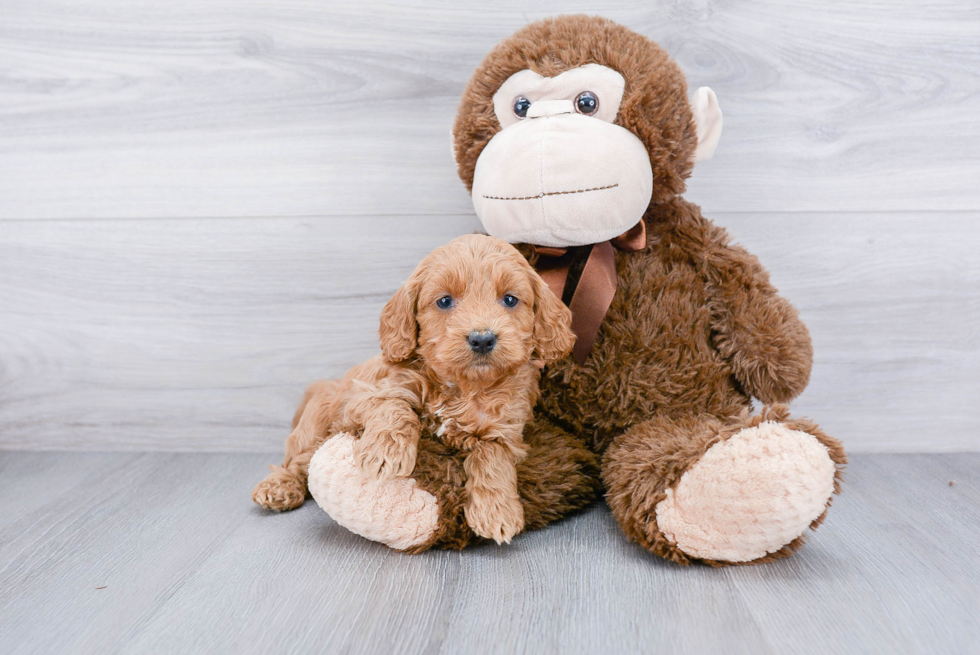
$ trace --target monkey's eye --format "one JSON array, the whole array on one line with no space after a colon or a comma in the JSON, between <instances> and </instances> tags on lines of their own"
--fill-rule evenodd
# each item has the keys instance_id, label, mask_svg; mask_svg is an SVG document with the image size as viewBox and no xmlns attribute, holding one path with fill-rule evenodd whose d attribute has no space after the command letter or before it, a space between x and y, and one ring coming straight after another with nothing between
<instances>
[{"instance_id":1,"label":"monkey's eye","mask_svg":"<svg viewBox=\"0 0 980 655\"><path fill-rule=\"evenodd\" d=\"M531 101L523 96L519 96L514 99L513 106L513 111L518 118L525 118L528 110L531 105Z\"/></svg>"},{"instance_id":2,"label":"monkey's eye","mask_svg":"<svg viewBox=\"0 0 980 655\"><path fill-rule=\"evenodd\" d=\"M518 298L510 294L503 295L502 301L505 306L511 308L516 307L519 302Z\"/></svg>"},{"instance_id":3,"label":"monkey's eye","mask_svg":"<svg viewBox=\"0 0 980 655\"><path fill-rule=\"evenodd\" d=\"M575 99L574 104L577 112L586 115L594 115L598 109L599 103L597 96L592 91L586 91L579 94Z\"/></svg>"},{"instance_id":4,"label":"monkey's eye","mask_svg":"<svg viewBox=\"0 0 980 655\"><path fill-rule=\"evenodd\" d=\"M454 303L452 296L448 295L439 298L436 302L437 307L441 309L449 309L453 307Z\"/></svg>"}]
</instances>

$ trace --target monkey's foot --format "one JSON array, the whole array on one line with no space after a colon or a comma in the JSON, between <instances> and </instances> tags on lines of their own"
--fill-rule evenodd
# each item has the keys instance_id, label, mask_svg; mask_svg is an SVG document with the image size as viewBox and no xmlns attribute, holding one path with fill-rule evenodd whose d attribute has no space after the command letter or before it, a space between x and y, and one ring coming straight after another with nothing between
<instances>
[{"instance_id":1,"label":"monkey's foot","mask_svg":"<svg viewBox=\"0 0 980 655\"><path fill-rule=\"evenodd\" d=\"M784 556L801 545L803 532L822 518L834 493L836 466L825 445L808 432L791 429L783 423L768 421L741 430L726 440L715 444L682 475L679 482L656 507L656 523L663 536L689 557L717 563L745 563L771 556Z\"/></svg>"},{"instance_id":2,"label":"monkey's foot","mask_svg":"<svg viewBox=\"0 0 980 655\"><path fill-rule=\"evenodd\" d=\"M342 433L327 440L316 452L310 461L308 485L311 494L316 502L335 522L358 535L398 550L406 550L425 543L433 538L439 519L439 509L436 497L418 487L414 479L406 477L376 480L355 463L354 449L355 439L346 433Z\"/></svg>"}]
</instances>

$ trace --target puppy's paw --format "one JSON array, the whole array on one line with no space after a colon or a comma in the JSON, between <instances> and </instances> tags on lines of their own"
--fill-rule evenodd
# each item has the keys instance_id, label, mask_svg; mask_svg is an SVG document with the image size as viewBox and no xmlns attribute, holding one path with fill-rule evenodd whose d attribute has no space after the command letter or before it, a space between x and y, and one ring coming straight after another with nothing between
<instances>
[{"instance_id":1,"label":"puppy's paw","mask_svg":"<svg viewBox=\"0 0 980 655\"><path fill-rule=\"evenodd\" d=\"M279 466L271 465L272 472L255 487L252 494L253 501L260 506L268 510L277 511L285 511L294 509L303 504L306 496L306 486L298 477Z\"/></svg>"},{"instance_id":2,"label":"puppy's paw","mask_svg":"<svg viewBox=\"0 0 980 655\"><path fill-rule=\"evenodd\" d=\"M418 435L405 434L383 429L373 429L369 427L355 443L353 447L354 462L369 476L382 481L394 478L410 476L416 464Z\"/></svg>"},{"instance_id":3,"label":"puppy's paw","mask_svg":"<svg viewBox=\"0 0 980 655\"><path fill-rule=\"evenodd\" d=\"M467 523L476 534L487 539L493 539L497 544L507 543L524 528L524 515L523 508L515 492L511 493L496 491L478 491L472 490L464 511Z\"/></svg>"}]
</instances>

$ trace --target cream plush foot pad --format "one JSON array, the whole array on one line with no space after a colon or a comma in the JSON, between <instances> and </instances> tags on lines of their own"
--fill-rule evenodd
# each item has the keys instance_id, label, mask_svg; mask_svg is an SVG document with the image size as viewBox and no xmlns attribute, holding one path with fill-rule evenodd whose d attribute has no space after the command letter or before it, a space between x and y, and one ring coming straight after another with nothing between
<instances>
[{"instance_id":1,"label":"cream plush foot pad","mask_svg":"<svg viewBox=\"0 0 980 655\"><path fill-rule=\"evenodd\" d=\"M798 537L824 512L834 488L835 466L826 448L810 434L789 429L781 423L765 422L757 426L744 429L729 439L710 448L701 459L685 472L676 488L667 491L667 497L657 505L656 516L659 530L684 552L697 558L734 562L748 562L778 550Z\"/></svg>"},{"instance_id":2,"label":"cream plush foot pad","mask_svg":"<svg viewBox=\"0 0 980 655\"><path fill-rule=\"evenodd\" d=\"M426 542L436 530L438 519L438 503L435 496L417 487L414 479L402 478L379 482L364 475L354 462L352 452L354 438L346 433L341 433L325 442L316 452L310 461L308 487L315 501L335 522L358 535L396 549L403 550Z\"/></svg>"}]
</instances>

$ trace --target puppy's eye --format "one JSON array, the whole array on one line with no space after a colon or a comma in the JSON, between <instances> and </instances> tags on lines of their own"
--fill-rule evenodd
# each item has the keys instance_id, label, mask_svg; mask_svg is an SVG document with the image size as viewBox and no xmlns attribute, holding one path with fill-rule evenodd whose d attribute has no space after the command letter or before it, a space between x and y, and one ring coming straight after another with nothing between
<instances>
[{"instance_id":1,"label":"puppy's eye","mask_svg":"<svg viewBox=\"0 0 980 655\"><path fill-rule=\"evenodd\" d=\"M531 101L523 96L519 96L514 99L513 108L515 115L519 118L525 118L528 110L531 105Z\"/></svg>"},{"instance_id":2,"label":"puppy's eye","mask_svg":"<svg viewBox=\"0 0 980 655\"><path fill-rule=\"evenodd\" d=\"M436 301L436 305L441 309L448 309L454 306L454 302L452 296L447 295L440 298Z\"/></svg>"},{"instance_id":3,"label":"puppy's eye","mask_svg":"<svg viewBox=\"0 0 980 655\"><path fill-rule=\"evenodd\" d=\"M515 307L519 303L519 299L511 294L507 294L503 296L502 301L505 306L511 308Z\"/></svg>"},{"instance_id":4,"label":"puppy's eye","mask_svg":"<svg viewBox=\"0 0 980 655\"><path fill-rule=\"evenodd\" d=\"M576 110L579 113L586 115L594 115L598 109L599 103L597 96L592 91L586 91L579 94L575 99L574 103Z\"/></svg>"}]
</instances>

